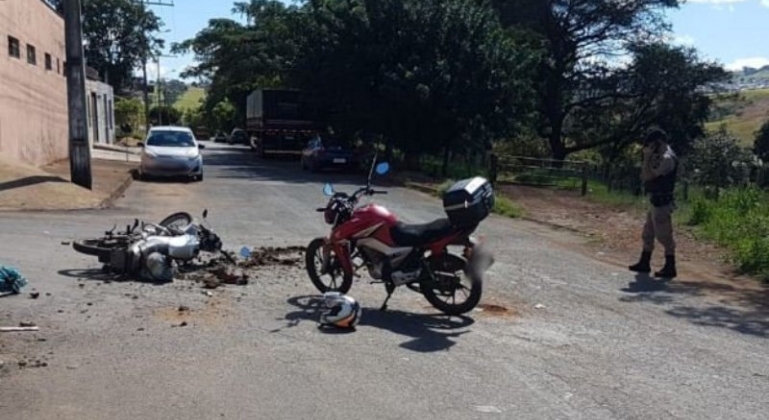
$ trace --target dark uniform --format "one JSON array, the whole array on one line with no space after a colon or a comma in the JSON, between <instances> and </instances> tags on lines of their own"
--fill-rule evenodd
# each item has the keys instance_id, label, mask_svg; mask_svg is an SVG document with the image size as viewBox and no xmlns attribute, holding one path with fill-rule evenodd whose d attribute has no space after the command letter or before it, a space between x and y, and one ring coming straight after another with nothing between
<instances>
[{"instance_id":1,"label":"dark uniform","mask_svg":"<svg viewBox=\"0 0 769 420\"><path fill-rule=\"evenodd\" d=\"M643 246L643 251L639 262L629 267L631 271L646 273L651 272L650 262L656 239L663 246L665 254L665 264L661 271L655 272L655 277L672 278L677 276L675 258L675 242L673 234L672 214L675 209L674 194L678 168L678 158L668 144L666 134L660 130L655 130L648 134L644 142L644 159L641 176L646 193L650 196L650 203L652 207L648 211L642 234Z\"/></svg>"}]
</instances>

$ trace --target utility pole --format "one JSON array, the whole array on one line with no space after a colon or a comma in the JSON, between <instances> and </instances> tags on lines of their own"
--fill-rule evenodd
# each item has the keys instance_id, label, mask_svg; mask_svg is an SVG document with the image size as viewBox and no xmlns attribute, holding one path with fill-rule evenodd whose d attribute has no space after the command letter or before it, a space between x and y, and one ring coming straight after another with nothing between
<instances>
[{"instance_id":1,"label":"utility pole","mask_svg":"<svg viewBox=\"0 0 769 420\"><path fill-rule=\"evenodd\" d=\"M87 126L87 110L85 80L85 64L83 46L81 12L81 0L64 0L66 61L69 134L69 146L71 181L75 184L88 189L92 189L91 157Z\"/></svg>"},{"instance_id":2,"label":"utility pole","mask_svg":"<svg viewBox=\"0 0 769 420\"><path fill-rule=\"evenodd\" d=\"M163 99L164 97L162 82L161 66L160 61L161 57L171 58L175 58L177 56L157 54L157 61L156 63L157 67L156 90L155 88L158 106L164 110L167 105ZM162 125L162 111L158 113L159 125Z\"/></svg>"},{"instance_id":3,"label":"utility pole","mask_svg":"<svg viewBox=\"0 0 769 420\"><path fill-rule=\"evenodd\" d=\"M149 102L148 86L147 65L148 58L147 55L147 51L145 50L142 55L143 67L142 65L143 73L143 93L144 103L145 129L149 130L149 111L150 107ZM146 15L147 6L159 6L174 7L174 3L173 0L169 2L144 0L138 0L141 6L142 17ZM138 29L144 31L144 26Z\"/></svg>"}]
</instances>

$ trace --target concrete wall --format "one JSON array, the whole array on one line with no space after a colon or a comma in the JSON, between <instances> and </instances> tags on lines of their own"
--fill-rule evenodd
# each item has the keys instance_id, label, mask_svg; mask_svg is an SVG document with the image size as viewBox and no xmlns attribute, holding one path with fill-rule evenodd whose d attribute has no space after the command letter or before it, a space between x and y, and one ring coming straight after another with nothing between
<instances>
[{"instance_id":1,"label":"concrete wall","mask_svg":"<svg viewBox=\"0 0 769 420\"><path fill-rule=\"evenodd\" d=\"M112 86L97 81L87 80L86 85L88 107L88 117L89 143L111 144L115 144L114 107L114 95Z\"/></svg>"},{"instance_id":2,"label":"concrete wall","mask_svg":"<svg viewBox=\"0 0 769 420\"><path fill-rule=\"evenodd\" d=\"M68 133L66 83L64 72L65 48L63 19L40 0L0 0L0 151L7 156L35 165L40 165L68 157ZM9 53L9 36L19 40L20 58L12 57ZM36 65L28 63L27 45L35 46ZM51 55L51 70L46 70L46 53Z\"/></svg>"}]
</instances>

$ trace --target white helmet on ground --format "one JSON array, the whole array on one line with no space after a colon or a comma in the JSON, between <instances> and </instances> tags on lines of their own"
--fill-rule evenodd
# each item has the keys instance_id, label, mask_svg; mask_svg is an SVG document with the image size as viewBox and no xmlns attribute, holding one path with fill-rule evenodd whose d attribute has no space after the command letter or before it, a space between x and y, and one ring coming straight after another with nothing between
<instances>
[{"instance_id":1,"label":"white helmet on ground","mask_svg":"<svg viewBox=\"0 0 769 420\"><path fill-rule=\"evenodd\" d=\"M357 301L352 297L343 295L338 292L326 292L323 297L326 309L321 312L320 323L321 326L334 326L340 328L354 328L359 322L361 317L362 311L361 307Z\"/></svg>"}]
</instances>

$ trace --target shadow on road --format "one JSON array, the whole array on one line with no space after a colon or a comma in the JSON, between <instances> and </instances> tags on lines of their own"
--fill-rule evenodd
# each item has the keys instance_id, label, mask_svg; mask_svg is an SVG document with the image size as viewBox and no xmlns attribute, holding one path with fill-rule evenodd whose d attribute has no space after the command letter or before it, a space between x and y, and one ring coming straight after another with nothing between
<instances>
[{"instance_id":1,"label":"shadow on road","mask_svg":"<svg viewBox=\"0 0 769 420\"><path fill-rule=\"evenodd\" d=\"M367 174L362 171L335 169L331 168L317 173L302 170L298 157L277 157L261 158L246 148L222 147L207 152L204 156L204 167L217 167L216 172L208 171L207 176L211 178L240 179L258 179L264 181L275 181L292 184L319 183L327 182L365 185Z\"/></svg>"},{"instance_id":2,"label":"shadow on road","mask_svg":"<svg viewBox=\"0 0 769 420\"><path fill-rule=\"evenodd\" d=\"M169 282L160 282L140 279L125 275L108 272L101 269L66 269L57 271L57 274L66 277L74 278L80 280L111 282L137 282L149 284L160 285L166 284Z\"/></svg>"},{"instance_id":3,"label":"shadow on road","mask_svg":"<svg viewBox=\"0 0 769 420\"><path fill-rule=\"evenodd\" d=\"M620 298L621 301L631 303L645 302L671 307L664 312L675 317L685 319L696 325L724 328L744 334L765 338L769 338L769 289L764 285L755 285L750 288L727 284L707 281L659 280L644 274L637 274L633 282L621 290L629 295ZM681 300L687 297L707 297L719 297L716 303L705 302L689 305L681 305Z\"/></svg>"},{"instance_id":4,"label":"shadow on road","mask_svg":"<svg viewBox=\"0 0 769 420\"><path fill-rule=\"evenodd\" d=\"M0 183L0 192L13 189L25 187L48 182L57 183L70 183L66 180L57 176L30 176L14 180Z\"/></svg>"},{"instance_id":5,"label":"shadow on road","mask_svg":"<svg viewBox=\"0 0 769 420\"><path fill-rule=\"evenodd\" d=\"M364 308L359 327L373 327L411 338L407 341L400 344L402 348L417 352L429 352L444 351L457 344L453 339L469 332L469 330L458 331L475 323L471 318L464 316L456 316L452 317L441 314L417 314L394 310L381 311L373 308ZM288 323L287 327L297 326L302 321L318 322L323 304L321 296L299 296L288 299L289 304L300 309L284 316ZM331 329L324 329L320 331L332 333L346 333L349 332Z\"/></svg>"}]
</instances>

